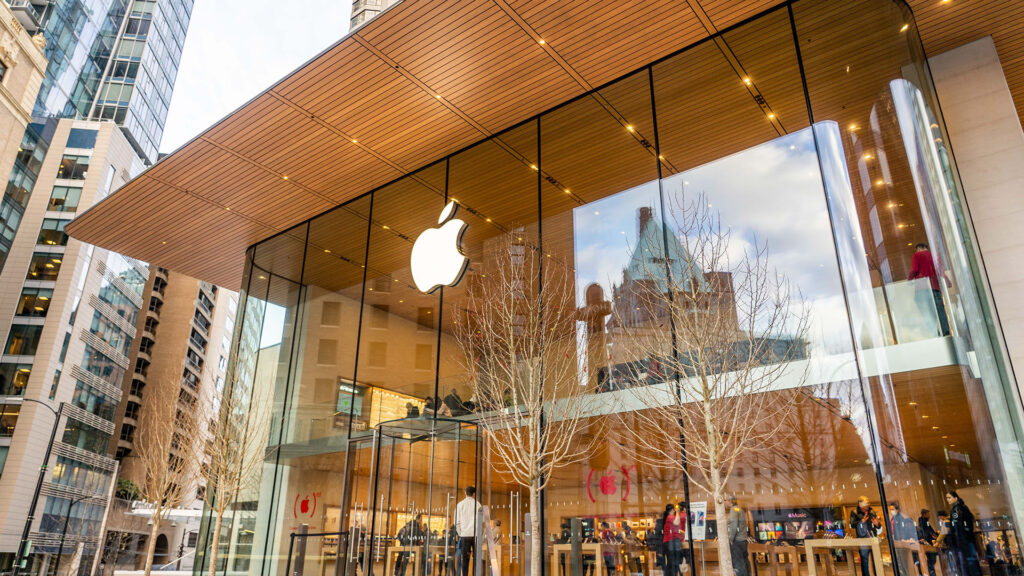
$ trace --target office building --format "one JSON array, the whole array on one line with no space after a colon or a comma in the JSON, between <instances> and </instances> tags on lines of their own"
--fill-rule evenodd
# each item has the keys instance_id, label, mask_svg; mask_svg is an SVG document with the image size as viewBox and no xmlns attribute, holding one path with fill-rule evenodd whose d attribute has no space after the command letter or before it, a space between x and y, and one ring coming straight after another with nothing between
<instances>
[{"instance_id":1,"label":"office building","mask_svg":"<svg viewBox=\"0 0 1024 576\"><path fill-rule=\"evenodd\" d=\"M112 123L65 119L52 123L49 152L38 168L37 186L51 194L32 196L27 205L21 233L15 239L0 281L3 293L13 295L0 301L0 317L9 318L0 365L6 385L5 407L18 413L12 427L9 451L0 479L0 490L11 496L0 502L0 551L8 568L19 543L39 474L39 468L52 429L58 429L30 533L33 546L33 573L54 558L64 534L65 571L74 553L87 567L98 546L117 463L107 453L125 372L129 370L129 351L136 334L134 323L143 308L142 293L150 271L143 263L68 238L63 229L71 219L141 171L143 164L120 129ZM47 407L60 408L59 422Z\"/></svg>"},{"instance_id":2,"label":"office building","mask_svg":"<svg viewBox=\"0 0 1024 576\"><path fill-rule=\"evenodd\" d=\"M154 416L147 408L160 399L178 398L178 409L202 416L203 443L212 431L208 427L225 384L224 378L230 349L237 295L215 286L153 266L143 296L146 307L134 325L137 336L131 347L132 370L125 374L121 402L114 424L118 433L111 438L112 455L121 463L118 480L140 486L145 481L143 465L132 459L138 429ZM154 566L171 564L186 571L193 565L206 479L198 478L193 492L162 525L155 549ZM144 567L145 544L150 534L147 517L132 514L130 495L121 494L115 501L107 527L107 549L103 552L107 572L116 569L135 570Z\"/></svg>"},{"instance_id":3,"label":"office building","mask_svg":"<svg viewBox=\"0 0 1024 576\"><path fill-rule=\"evenodd\" d=\"M247 366L231 393L266 391L272 414L258 486L240 497L219 543L202 532L199 547L218 545L228 574L419 574L451 567L446 532L467 486L506 534L480 527L472 573L522 574L537 541L546 575L586 565L597 574L670 572L682 560L693 576L728 574L728 559L752 561L759 572L915 574L933 559L943 574L995 574L1021 562L1024 480L1021 394L1015 374L1024 363L1019 226L1024 176L1024 65L1018 4L860 0L634 2L466 0L444 11L433 0L404 0L372 19L67 227L72 236L241 292L236 335L260 335L257 347L239 337L229 366ZM477 395L487 351L465 345L476 289L492 281L503 255L571 279L574 305L545 309L552 321L576 321L572 342L548 355L523 353L505 363L507 378L569 358L576 368L566 377L590 402L570 437L589 449L581 457L545 475L546 484L534 502L492 446L541 417L530 411L519 424L493 425L502 415L519 414L515 399ZM789 279L806 306L806 330L792 324L755 339L763 320L749 321L750 291L742 268L701 265L709 254L692 246L705 232L684 225L696 202L731 234L733 259L765 241L770 271ZM723 394L707 406L785 406L784 424L733 460L717 486L700 447L742 441L731 430L762 411L688 421L702 384L772 376L773 385L755 394ZM924 509L938 531L940 511L963 518L966 505L975 519L938 548L921 547L912 525ZM730 340L713 348L686 347L685 325L717 310ZM639 431L647 415L674 405L682 416L659 420L670 433L656 462ZM659 565L656 530L681 502L689 541L661 540L674 556ZM545 426L561 426L553 400L543 408ZM143 230L124 223L144 211L152 216ZM636 335L670 345L638 350ZM533 280L511 283L527 301ZM738 510L725 512L726 495L736 495ZM448 243L416 252L439 235ZM676 298L698 303L680 311Z\"/></svg>"},{"instance_id":4,"label":"office building","mask_svg":"<svg viewBox=\"0 0 1024 576\"><path fill-rule=\"evenodd\" d=\"M155 163L194 0L76 0L56 2L45 0L8 0L8 4L26 31L46 37L45 53L48 63L32 113L36 122L25 131L23 148L31 147L40 158L46 155L49 142L45 121L54 118L112 120L120 126L136 153L147 164ZM0 238L0 265L2 269L34 187L36 174L16 167L0 205L0 222L4 227Z\"/></svg>"}]
</instances>

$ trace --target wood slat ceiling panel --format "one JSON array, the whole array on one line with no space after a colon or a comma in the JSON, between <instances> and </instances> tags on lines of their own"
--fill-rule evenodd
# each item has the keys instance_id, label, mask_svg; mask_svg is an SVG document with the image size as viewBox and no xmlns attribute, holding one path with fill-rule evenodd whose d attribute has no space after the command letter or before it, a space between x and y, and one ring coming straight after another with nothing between
<instances>
[{"instance_id":1,"label":"wood slat ceiling panel","mask_svg":"<svg viewBox=\"0 0 1024 576\"><path fill-rule=\"evenodd\" d=\"M725 34L722 39L741 67L741 72L732 76L736 89L747 93L752 100L757 93L764 98L771 111L777 115L782 134L792 133L810 125L806 107L796 51L792 41L792 34L787 11L777 11L736 30ZM744 76L751 79L751 91L743 82Z\"/></svg>"},{"instance_id":2,"label":"wood slat ceiling panel","mask_svg":"<svg viewBox=\"0 0 1024 576\"><path fill-rule=\"evenodd\" d=\"M246 247L397 177L555 105L704 37L706 27L720 30L775 5L778 0L698 0L654 0L608 4L593 0L466 0L441 11L431 0L405 0L310 62L77 219L68 229L75 237L231 288L237 288ZM727 34L724 43L701 45L671 66L658 67L669 83L658 87L660 97L679 102L658 112L669 173L701 164L803 127L807 122L785 27L786 11ZM882 2L806 2L794 4L801 30L801 42L816 119L865 124L885 82L899 76L908 56L889 37L895 5ZM932 55L989 34L993 35L1019 113L1024 106L1024 3L1006 2L911 0L927 52ZM762 96L783 123L778 131L754 102L755 94ZM756 82L756 94L746 91L729 61L739 64ZM864 65L847 73L840 62L855 59ZM408 246L393 255L407 258ZM569 197L549 200L561 206ZM609 183L623 176L611 171Z\"/></svg>"},{"instance_id":3,"label":"wood slat ceiling panel","mask_svg":"<svg viewBox=\"0 0 1024 576\"><path fill-rule=\"evenodd\" d=\"M593 86L598 86L635 67L635 62L649 62L675 51L708 35L684 0L650 0L643 2L624 2L605 5L602 10L594 10L591 2L584 0L549 2L545 0L510 0L509 4L531 24L551 48L555 50Z\"/></svg>"},{"instance_id":4,"label":"wood slat ceiling panel","mask_svg":"<svg viewBox=\"0 0 1024 576\"><path fill-rule=\"evenodd\" d=\"M478 0L459 3L454 10L437 10L434 2L420 0L409 4L402 17L392 19L383 26L358 32L361 36L431 89L493 132L514 123L507 109L512 109L518 120L552 106L572 95L581 93L585 90L564 73L539 44L532 39L491 0ZM500 94L504 108L495 107L490 94Z\"/></svg>"},{"instance_id":5,"label":"wood slat ceiling panel","mask_svg":"<svg viewBox=\"0 0 1024 576\"><path fill-rule=\"evenodd\" d=\"M732 25L754 16L780 3L776 0L747 0L743 2L737 2L733 0L700 0L700 5L714 24L717 30L722 30Z\"/></svg>"}]
</instances>

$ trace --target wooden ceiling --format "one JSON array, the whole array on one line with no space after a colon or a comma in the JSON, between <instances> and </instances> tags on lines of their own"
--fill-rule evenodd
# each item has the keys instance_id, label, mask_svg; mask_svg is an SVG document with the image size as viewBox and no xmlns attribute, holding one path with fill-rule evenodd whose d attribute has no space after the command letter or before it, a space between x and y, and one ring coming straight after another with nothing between
<instances>
[{"instance_id":1,"label":"wooden ceiling","mask_svg":"<svg viewBox=\"0 0 1024 576\"><path fill-rule=\"evenodd\" d=\"M537 114L779 4L779 0L651 0L616 3L614 9L599 0L465 0L446 11L430 0L404 0L285 78L75 220L67 229L75 238L232 289L239 289L246 248L276 234L300 244L306 231L287 231L301 222ZM777 11L773 17L733 31L726 51L716 41L697 48L718 59L702 66L689 57L689 72L705 78L708 90L691 106L658 113L705 136L697 143L677 143L687 168L808 125L785 13ZM989 34L993 35L1019 110L1024 110L1024 30L1017 24L1024 15L1024 4L981 0L912 0L927 53L937 53ZM873 25L876 13L893 11L891 0L864 0L837 4L864 19L864 27L847 26L852 44L835 43L836 51L807 49L804 55L809 79L817 72L827 75L845 48L891 30ZM756 90L779 107L761 135L743 130L760 109L731 105L719 83L736 83L738 70L761 69ZM844 103L858 100L846 85L831 95L827 89L811 94L816 118L864 118L866 110L847 110ZM729 123L716 118L730 110L745 117L713 139L714 129ZM662 73L685 84L687 70L675 72L667 62ZM823 5L822 0L799 0L794 9ZM801 36L815 33L815 21L809 17ZM628 83L602 91L630 90ZM864 103L875 102L875 84ZM666 152L675 144L663 141Z\"/></svg>"}]
</instances>

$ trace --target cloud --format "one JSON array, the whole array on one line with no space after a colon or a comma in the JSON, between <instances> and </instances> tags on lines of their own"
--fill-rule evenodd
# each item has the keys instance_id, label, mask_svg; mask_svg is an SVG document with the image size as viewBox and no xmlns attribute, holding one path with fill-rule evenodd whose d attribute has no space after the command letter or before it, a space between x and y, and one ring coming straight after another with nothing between
<instances>
[{"instance_id":1,"label":"cloud","mask_svg":"<svg viewBox=\"0 0 1024 576\"><path fill-rule=\"evenodd\" d=\"M264 0L206 0L195 3L166 124L160 151L173 151L344 36L348 30L350 2L331 0L314 0L298 3Z\"/></svg>"}]
</instances>

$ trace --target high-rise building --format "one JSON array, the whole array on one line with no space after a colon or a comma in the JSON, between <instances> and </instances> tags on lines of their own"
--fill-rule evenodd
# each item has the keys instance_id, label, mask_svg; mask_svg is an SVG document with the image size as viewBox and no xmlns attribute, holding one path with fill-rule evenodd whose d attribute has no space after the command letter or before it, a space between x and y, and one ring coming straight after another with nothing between
<instances>
[{"instance_id":1,"label":"high-rise building","mask_svg":"<svg viewBox=\"0 0 1024 576\"><path fill-rule=\"evenodd\" d=\"M121 488L117 493L108 520L106 542L103 559L107 569L135 570L143 568L145 544L150 532L146 517L131 515L130 497L134 486L141 486L145 480L145 468L134 457L137 431L152 423L164 411L150 408L155 403L177 397L177 410L200 417L202 432L208 435L211 431L208 425L223 389L238 295L213 285L153 266L143 294L145 308L136 321L136 336L131 347L132 369L125 374L121 402L115 421L115 435L111 438L110 451L121 464L118 477ZM205 486L202 479L196 479L195 490L159 528L154 565L173 563L186 570L192 567Z\"/></svg>"},{"instance_id":2,"label":"high-rise building","mask_svg":"<svg viewBox=\"0 0 1024 576\"><path fill-rule=\"evenodd\" d=\"M33 558L44 569L60 548L63 534L65 564L76 553L83 563L95 555L118 462L107 454L125 373L130 369L129 353L136 335L135 320L144 308L143 291L150 273L146 264L68 238L63 228L79 212L93 205L138 172L144 166L122 131L112 123L63 119L52 123L49 152L38 168L37 186L51 193L33 195L27 204L21 233L14 239L7 265L0 275L0 293L12 295L0 299L0 318L4 318L4 346L0 360L0 378L5 384L3 406L10 437L6 462L0 474L0 492L10 496L0 500L0 564L9 569L32 504L44 452L52 429L57 432L30 528ZM58 411L57 421L47 406Z\"/></svg>"},{"instance_id":3,"label":"high-rise building","mask_svg":"<svg viewBox=\"0 0 1024 576\"><path fill-rule=\"evenodd\" d=\"M127 140L146 165L156 160L194 0L71 0L56 2L49 0L7 0L19 22L31 33L41 33L46 40L45 54L49 61L32 114L39 126L33 124L25 131L23 148L31 147L38 158L45 156L51 132L45 129L46 119L61 118L111 120L121 127ZM15 166L0 208L0 269L5 262L35 183L36 175Z\"/></svg>"},{"instance_id":4,"label":"high-rise building","mask_svg":"<svg viewBox=\"0 0 1024 576\"><path fill-rule=\"evenodd\" d=\"M353 0L350 21L350 29L354 29L366 23L391 5L396 4L399 0Z\"/></svg>"}]
</instances>

